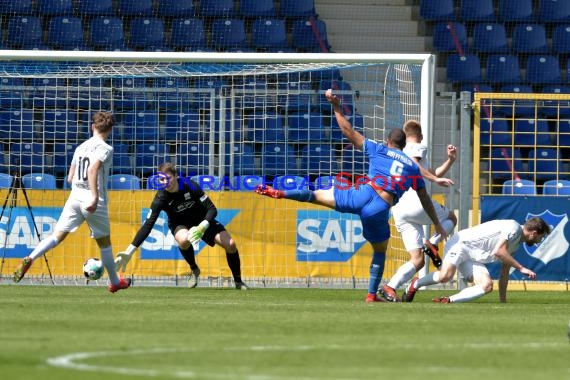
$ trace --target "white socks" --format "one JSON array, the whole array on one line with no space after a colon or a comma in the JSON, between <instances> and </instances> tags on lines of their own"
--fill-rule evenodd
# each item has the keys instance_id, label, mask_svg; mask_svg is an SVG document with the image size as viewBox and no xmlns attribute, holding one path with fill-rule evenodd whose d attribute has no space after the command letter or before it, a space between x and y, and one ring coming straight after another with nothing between
<instances>
[{"instance_id":1,"label":"white socks","mask_svg":"<svg viewBox=\"0 0 570 380\"><path fill-rule=\"evenodd\" d=\"M39 257L43 256L46 252L58 245L59 243L53 235L50 235L39 243L32 252L29 256L34 260Z\"/></svg>"},{"instance_id":2,"label":"white socks","mask_svg":"<svg viewBox=\"0 0 570 380\"><path fill-rule=\"evenodd\" d=\"M479 298L486 294L483 289L482 285L473 285L475 286L468 287L464 289L458 293L453 295L449 297L450 301L454 303L464 302L468 302Z\"/></svg>"},{"instance_id":3,"label":"white socks","mask_svg":"<svg viewBox=\"0 0 570 380\"><path fill-rule=\"evenodd\" d=\"M114 257L113 256L112 247L108 246L100 249L101 257L103 264L107 271L110 282L115 285L119 284L119 279L115 269Z\"/></svg>"},{"instance_id":4,"label":"white socks","mask_svg":"<svg viewBox=\"0 0 570 380\"><path fill-rule=\"evenodd\" d=\"M413 263L408 261L398 268L397 272L395 273L386 285L394 289L398 289L401 285L410 280L411 280L417 271Z\"/></svg>"}]
</instances>

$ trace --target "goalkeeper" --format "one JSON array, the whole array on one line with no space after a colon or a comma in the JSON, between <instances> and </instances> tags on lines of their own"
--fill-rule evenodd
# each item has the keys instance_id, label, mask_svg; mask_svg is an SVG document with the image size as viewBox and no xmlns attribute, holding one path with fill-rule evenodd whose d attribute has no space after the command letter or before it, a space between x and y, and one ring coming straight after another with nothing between
<instances>
[{"instance_id":1,"label":"goalkeeper","mask_svg":"<svg viewBox=\"0 0 570 380\"><path fill-rule=\"evenodd\" d=\"M124 252L118 254L115 261L117 271L124 272L129 261L136 250L149 235L161 211L165 211L168 217L168 226L178 245L180 252L191 268L191 274L188 281L189 288L197 287L200 270L195 261L194 248L202 240L210 246L219 245L226 251L226 258L234 280L236 289L247 290L248 286L241 280L241 266L239 254L235 242L222 224L216 220L217 210L212 201L194 181L178 181L177 171L173 164L167 162L160 165L158 169L160 175L159 180L163 188L157 192L150 207L150 211L143 225L139 230L131 243Z\"/></svg>"}]
</instances>

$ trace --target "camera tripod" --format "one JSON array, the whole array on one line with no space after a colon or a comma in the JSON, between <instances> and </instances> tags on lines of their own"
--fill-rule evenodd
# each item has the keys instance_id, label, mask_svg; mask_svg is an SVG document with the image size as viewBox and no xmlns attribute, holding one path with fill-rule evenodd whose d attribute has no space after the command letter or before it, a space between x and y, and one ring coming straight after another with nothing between
<instances>
[{"instance_id":1,"label":"camera tripod","mask_svg":"<svg viewBox=\"0 0 570 380\"><path fill-rule=\"evenodd\" d=\"M13 174L11 183L0 213L0 221L4 215L7 205L9 205L8 217L6 223L6 233L3 246L2 247L2 259L0 265L0 276L2 273L5 261L6 249L6 245L9 233L10 221L12 217L13 209L17 206L18 194L18 190L22 190L31 219L38 241L41 241L41 236L35 220L30 202L25 188L21 183L21 177ZM50 279L55 286L55 283L48 261L45 255L43 255Z\"/></svg>"}]
</instances>

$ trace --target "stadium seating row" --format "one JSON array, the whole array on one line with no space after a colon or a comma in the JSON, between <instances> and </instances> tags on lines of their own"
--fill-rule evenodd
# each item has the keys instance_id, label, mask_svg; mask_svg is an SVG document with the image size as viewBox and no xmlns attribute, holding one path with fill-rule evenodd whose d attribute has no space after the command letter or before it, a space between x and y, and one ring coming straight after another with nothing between
<instances>
[{"instance_id":1,"label":"stadium seating row","mask_svg":"<svg viewBox=\"0 0 570 380\"><path fill-rule=\"evenodd\" d=\"M180 18L167 21L157 17L136 17L125 21L120 17L101 16L86 21L80 17L68 16L54 16L45 21L47 25L45 34L42 17L28 15L8 17L5 46L16 49L57 50L122 50L167 51L173 50L192 51L222 50L227 51L262 49L277 51L328 51L327 33L325 22L316 18L294 20L290 33L287 28L285 19L270 18L254 20L251 29L247 27L245 20L236 18L216 19L210 24L199 18Z\"/></svg>"},{"instance_id":2,"label":"stadium seating row","mask_svg":"<svg viewBox=\"0 0 570 380\"><path fill-rule=\"evenodd\" d=\"M535 181L523 179L517 179L513 180L508 180L503 183L502 188L502 195L538 195L537 188ZM542 195L553 195L566 196L570 195L570 180L550 180L542 183Z\"/></svg>"},{"instance_id":3,"label":"stadium seating row","mask_svg":"<svg viewBox=\"0 0 570 380\"><path fill-rule=\"evenodd\" d=\"M458 2L459 7L456 9L454 0L422 0L420 4L420 14L423 19L427 21L448 21L461 20L467 22L491 21L514 22L529 22L536 21L553 23L570 22L570 3L566 1L552 0L539 0L536 2L532 0L498 0L498 7L496 8L493 0L462 0Z\"/></svg>"},{"instance_id":4,"label":"stadium seating row","mask_svg":"<svg viewBox=\"0 0 570 380\"><path fill-rule=\"evenodd\" d=\"M562 178L568 179L570 173L567 172L559 150L555 148L544 148L530 149L527 156L524 159L520 148L504 147L497 147L492 149L488 157L488 171L493 179L512 179L515 175L525 179L542 180L549 180Z\"/></svg>"}]
</instances>

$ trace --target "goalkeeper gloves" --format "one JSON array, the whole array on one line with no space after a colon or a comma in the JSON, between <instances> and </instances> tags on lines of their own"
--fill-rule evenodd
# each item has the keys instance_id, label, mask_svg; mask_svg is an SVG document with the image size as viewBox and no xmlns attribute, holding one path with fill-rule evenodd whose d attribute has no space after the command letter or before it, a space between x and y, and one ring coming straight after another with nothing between
<instances>
[{"instance_id":1,"label":"goalkeeper gloves","mask_svg":"<svg viewBox=\"0 0 570 380\"><path fill-rule=\"evenodd\" d=\"M118 253L116 258L115 261L115 270L118 272L124 272L126 271L126 267L137 247L131 244L128 247L125 251Z\"/></svg>"},{"instance_id":2,"label":"goalkeeper gloves","mask_svg":"<svg viewBox=\"0 0 570 380\"><path fill-rule=\"evenodd\" d=\"M207 220L203 220L199 225L191 228L188 233L188 241L194 246L196 246L199 242L203 236L205 232L209 226L209 222Z\"/></svg>"}]
</instances>

